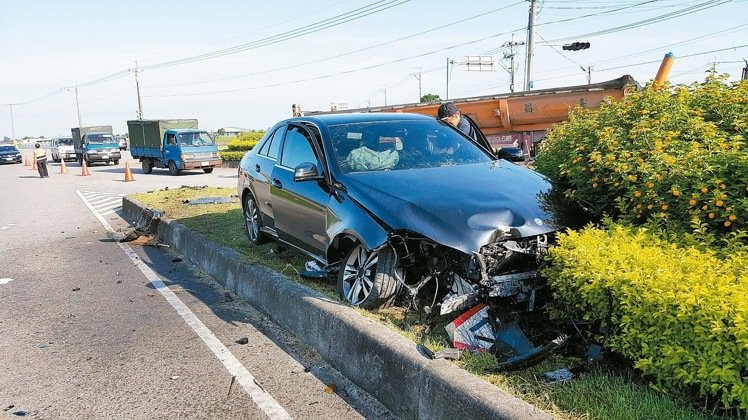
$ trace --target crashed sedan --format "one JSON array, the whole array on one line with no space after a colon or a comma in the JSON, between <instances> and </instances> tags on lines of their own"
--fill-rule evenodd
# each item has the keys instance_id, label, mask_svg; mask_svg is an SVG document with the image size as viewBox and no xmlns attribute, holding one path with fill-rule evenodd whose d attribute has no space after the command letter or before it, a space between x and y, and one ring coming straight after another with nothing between
<instances>
[{"instance_id":1,"label":"crashed sedan","mask_svg":"<svg viewBox=\"0 0 748 420\"><path fill-rule=\"evenodd\" d=\"M537 173L494 156L487 145L471 140L449 125L428 116L400 113L352 113L297 117L277 123L241 161L238 171L238 192L242 203L246 232L251 243L256 244L272 239L294 248L314 259L325 272L337 275L337 290L342 299L352 305L370 309L388 305L403 291L414 303L418 295L428 290L426 309L444 314L468 308L478 302L501 298L533 306L537 289L537 271L557 225L541 199L550 189L549 183Z\"/></svg>"}]
</instances>

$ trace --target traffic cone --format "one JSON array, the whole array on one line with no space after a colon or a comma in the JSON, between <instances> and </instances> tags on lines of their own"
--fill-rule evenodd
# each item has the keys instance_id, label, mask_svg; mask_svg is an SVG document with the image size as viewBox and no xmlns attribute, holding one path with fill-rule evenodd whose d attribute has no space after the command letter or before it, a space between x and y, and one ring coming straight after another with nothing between
<instances>
[{"instance_id":1,"label":"traffic cone","mask_svg":"<svg viewBox=\"0 0 748 420\"><path fill-rule=\"evenodd\" d=\"M67 174L67 168L64 159L61 159L60 172L60 174Z\"/></svg>"},{"instance_id":2,"label":"traffic cone","mask_svg":"<svg viewBox=\"0 0 748 420\"><path fill-rule=\"evenodd\" d=\"M85 160L83 160L83 162L81 176L89 176L90 174L89 170L88 169L87 164Z\"/></svg>"},{"instance_id":3,"label":"traffic cone","mask_svg":"<svg viewBox=\"0 0 748 420\"><path fill-rule=\"evenodd\" d=\"M30 165L27 157L24 157L24 166L26 166L26 167Z\"/></svg>"},{"instance_id":4,"label":"traffic cone","mask_svg":"<svg viewBox=\"0 0 748 420\"><path fill-rule=\"evenodd\" d=\"M32 158L32 168L30 169L35 170L37 170L37 166L36 159L34 158Z\"/></svg>"},{"instance_id":5,"label":"traffic cone","mask_svg":"<svg viewBox=\"0 0 748 420\"><path fill-rule=\"evenodd\" d=\"M124 181L127 182L135 181L134 180L134 178L132 174L131 170L129 166L129 162L125 162L125 177Z\"/></svg>"}]
</instances>

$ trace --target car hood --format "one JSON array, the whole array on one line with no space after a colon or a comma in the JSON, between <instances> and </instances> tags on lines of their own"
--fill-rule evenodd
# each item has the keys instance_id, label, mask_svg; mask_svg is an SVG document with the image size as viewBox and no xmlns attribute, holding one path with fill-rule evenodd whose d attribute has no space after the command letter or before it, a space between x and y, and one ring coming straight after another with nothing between
<instances>
[{"instance_id":1,"label":"car hood","mask_svg":"<svg viewBox=\"0 0 748 420\"><path fill-rule=\"evenodd\" d=\"M20 152L18 151L0 151L0 155L5 156L16 156L20 154Z\"/></svg>"},{"instance_id":2,"label":"car hood","mask_svg":"<svg viewBox=\"0 0 748 420\"><path fill-rule=\"evenodd\" d=\"M479 251L482 246L508 237L523 238L551 232L558 229L553 215L545 211L542 204L551 187L544 177L528 169L503 161L496 162L434 168L356 173L344 175L344 182L348 190L348 195L371 212L390 228L396 230L408 230L425 236L438 243L469 253Z\"/></svg>"}]
</instances>

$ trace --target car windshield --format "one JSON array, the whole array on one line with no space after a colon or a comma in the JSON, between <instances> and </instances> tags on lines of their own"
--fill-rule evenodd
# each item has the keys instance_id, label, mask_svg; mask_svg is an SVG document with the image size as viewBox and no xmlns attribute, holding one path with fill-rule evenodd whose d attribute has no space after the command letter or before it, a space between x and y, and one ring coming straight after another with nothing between
<instances>
[{"instance_id":1,"label":"car windshield","mask_svg":"<svg viewBox=\"0 0 748 420\"><path fill-rule=\"evenodd\" d=\"M99 144L116 143L112 135L108 134L89 134L86 136L88 144Z\"/></svg>"},{"instance_id":2,"label":"car windshield","mask_svg":"<svg viewBox=\"0 0 748 420\"><path fill-rule=\"evenodd\" d=\"M331 140L335 153L335 159L338 167L343 173L391 170L401 170L470 164L488 162L492 160L483 150L451 128L435 120L406 121L399 120L342 124L330 126Z\"/></svg>"},{"instance_id":3,"label":"car windshield","mask_svg":"<svg viewBox=\"0 0 748 420\"><path fill-rule=\"evenodd\" d=\"M17 152L18 150L13 146L0 146L0 152Z\"/></svg>"},{"instance_id":4,"label":"car windshield","mask_svg":"<svg viewBox=\"0 0 748 420\"><path fill-rule=\"evenodd\" d=\"M57 144L60 145L68 145L72 146L73 144L72 138L62 138L57 140Z\"/></svg>"},{"instance_id":5,"label":"car windshield","mask_svg":"<svg viewBox=\"0 0 748 420\"><path fill-rule=\"evenodd\" d=\"M180 143L184 146L199 146L212 145L214 144L213 139L209 136L207 132L191 132L189 133L179 133L179 139Z\"/></svg>"}]
</instances>

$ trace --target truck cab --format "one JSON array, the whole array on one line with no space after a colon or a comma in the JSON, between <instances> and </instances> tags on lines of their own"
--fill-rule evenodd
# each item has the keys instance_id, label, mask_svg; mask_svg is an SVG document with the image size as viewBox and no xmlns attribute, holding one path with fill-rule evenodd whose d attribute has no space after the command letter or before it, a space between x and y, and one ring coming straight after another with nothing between
<instances>
[{"instance_id":1,"label":"truck cab","mask_svg":"<svg viewBox=\"0 0 748 420\"><path fill-rule=\"evenodd\" d=\"M82 146L85 151L82 155L89 167L93 162L105 162L103 163L113 162L114 165L118 165L121 155L118 142L111 133L101 132L93 132L83 134L82 141Z\"/></svg>"}]
</instances>

